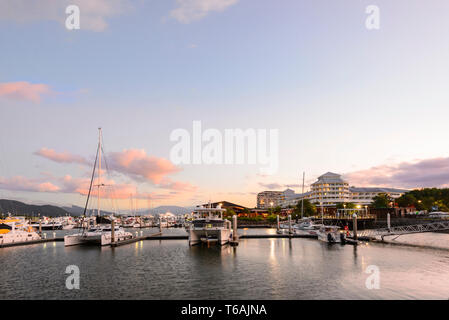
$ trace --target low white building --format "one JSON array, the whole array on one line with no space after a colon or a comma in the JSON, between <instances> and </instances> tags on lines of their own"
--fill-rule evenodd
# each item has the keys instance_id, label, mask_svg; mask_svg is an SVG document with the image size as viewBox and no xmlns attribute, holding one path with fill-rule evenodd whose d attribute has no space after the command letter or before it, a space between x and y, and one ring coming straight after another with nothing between
<instances>
[{"instance_id":1,"label":"low white building","mask_svg":"<svg viewBox=\"0 0 449 320\"><path fill-rule=\"evenodd\" d=\"M339 203L346 203L350 202L362 206L371 204L374 197L382 193L384 193L395 199L399 197L409 190L404 189L373 187L350 187L348 182L342 179L341 175L332 172L328 172L318 177L317 181L312 184L309 191L302 194L291 193L293 190L289 189L282 191L276 191L279 195L279 199L276 203L282 207L294 206L302 199L308 199L317 206L330 207L334 207ZM269 206L264 208L269 208Z\"/></svg>"}]
</instances>

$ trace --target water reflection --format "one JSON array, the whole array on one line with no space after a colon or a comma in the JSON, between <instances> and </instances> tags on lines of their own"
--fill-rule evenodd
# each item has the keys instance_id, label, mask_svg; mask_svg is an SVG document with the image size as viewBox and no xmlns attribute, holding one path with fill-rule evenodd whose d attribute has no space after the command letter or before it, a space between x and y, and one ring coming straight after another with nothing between
<instances>
[{"instance_id":1,"label":"water reflection","mask_svg":"<svg viewBox=\"0 0 449 320\"><path fill-rule=\"evenodd\" d=\"M441 276L449 274L449 253L444 251L387 246L375 244L354 246L337 244L331 245L312 239L295 239L242 239L237 247L201 246L189 247L186 240L154 241L141 241L115 248L88 246L64 247L63 242L47 243L22 247L2 248L0 252L0 298L9 299L34 298L39 299L71 298L102 299L227 299L231 298L246 299L345 299L438 298L446 299L449 286L449 277ZM82 288L76 292L65 289L64 270L71 263L80 267ZM368 265L378 265L382 273L381 290L366 290L365 283L367 275L364 271ZM445 241L449 241L447 234Z\"/></svg>"}]
</instances>

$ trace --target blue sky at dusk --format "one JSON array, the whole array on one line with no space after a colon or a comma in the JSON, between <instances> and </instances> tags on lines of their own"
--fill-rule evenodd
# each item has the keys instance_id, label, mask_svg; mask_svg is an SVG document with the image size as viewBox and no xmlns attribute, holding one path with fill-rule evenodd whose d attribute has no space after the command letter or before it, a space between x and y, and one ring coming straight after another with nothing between
<instances>
[{"instance_id":1,"label":"blue sky at dusk","mask_svg":"<svg viewBox=\"0 0 449 320\"><path fill-rule=\"evenodd\" d=\"M0 0L0 116L0 197L39 203L84 205L85 190L97 144L97 128L102 126L106 156L113 168L107 182L116 186L120 210L129 207L129 193L139 199L139 207L169 204L190 206L205 202L226 200L255 207L256 193L269 188L282 190L292 184L298 192L302 171L306 172L307 184L328 171L344 174L352 185L415 188L430 186L442 187L449 184L449 158L445 147L448 141L447 124L449 100L449 1L385 1L213 0L153 0L43 1ZM170 133L179 127L191 131L194 120L200 120L204 128L279 129L279 171L271 176L260 175L258 165L174 165L168 160L173 143L169 139ZM81 30L65 29L65 6L76 3L81 9ZM373 4L380 8L380 30L367 30L365 7Z\"/></svg>"}]
</instances>

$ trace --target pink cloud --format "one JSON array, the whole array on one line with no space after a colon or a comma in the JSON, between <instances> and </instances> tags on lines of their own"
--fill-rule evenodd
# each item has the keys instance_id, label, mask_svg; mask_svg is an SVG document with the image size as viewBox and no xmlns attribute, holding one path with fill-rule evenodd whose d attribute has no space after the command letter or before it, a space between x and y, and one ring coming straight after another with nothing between
<instances>
[{"instance_id":1,"label":"pink cloud","mask_svg":"<svg viewBox=\"0 0 449 320\"><path fill-rule=\"evenodd\" d=\"M449 184L449 158L441 158L419 160L412 162L403 162L396 164L375 166L371 168L350 173L344 175L351 185L360 186L376 186L397 187L410 188L433 187L447 187Z\"/></svg>"},{"instance_id":2,"label":"pink cloud","mask_svg":"<svg viewBox=\"0 0 449 320\"><path fill-rule=\"evenodd\" d=\"M88 164L88 161L84 158L80 156L69 154L71 153L65 152L57 152L52 149L49 149L44 147L34 153L36 155L38 155L53 161L60 163L71 163Z\"/></svg>"},{"instance_id":3,"label":"pink cloud","mask_svg":"<svg viewBox=\"0 0 449 320\"><path fill-rule=\"evenodd\" d=\"M197 188L197 187L186 182L174 181L168 180L170 179L165 179L159 186L163 188L177 191L192 192L198 189Z\"/></svg>"},{"instance_id":4,"label":"pink cloud","mask_svg":"<svg viewBox=\"0 0 449 320\"><path fill-rule=\"evenodd\" d=\"M110 163L110 168L115 171L135 178L148 180L159 185L165 176L179 171L180 169L176 167L173 163L166 159L147 155L145 151L141 149L132 149L126 150L126 149L121 152L113 152L108 155Z\"/></svg>"},{"instance_id":5,"label":"pink cloud","mask_svg":"<svg viewBox=\"0 0 449 320\"><path fill-rule=\"evenodd\" d=\"M145 151L141 149L126 149L121 152L114 152L107 154L107 159L109 170L121 174L137 181L148 181L161 188L179 191L190 192L194 191L198 188L186 182L173 181L166 176L181 170L168 160L164 158L160 158L153 156L147 155ZM83 157L72 154L68 152L57 152L52 149L42 148L34 153L49 160L60 163L76 163L88 166L92 165ZM120 190L123 192L132 191L127 187L122 184ZM83 183L88 188L89 180L86 178ZM70 177L64 184L69 184L73 181ZM79 190L75 190L72 185L71 191L80 193ZM81 185L81 181L76 181L77 185ZM136 193L135 189L133 192L128 192L128 197L130 193ZM88 194L86 191L81 194Z\"/></svg>"},{"instance_id":6,"label":"pink cloud","mask_svg":"<svg viewBox=\"0 0 449 320\"><path fill-rule=\"evenodd\" d=\"M44 192L56 192L60 190L58 186L48 181L40 181L37 179L31 179L20 176L16 176L11 178L0 178L0 188L4 189L16 191L21 191Z\"/></svg>"},{"instance_id":7,"label":"pink cloud","mask_svg":"<svg viewBox=\"0 0 449 320\"><path fill-rule=\"evenodd\" d=\"M32 84L28 82L22 81L23 82L18 82L0 83L0 97L3 97L16 100L20 100L31 101L39 104L42 95L49 94L53 92L48 85L44 84Z\"/></svg>"}]
</instances>

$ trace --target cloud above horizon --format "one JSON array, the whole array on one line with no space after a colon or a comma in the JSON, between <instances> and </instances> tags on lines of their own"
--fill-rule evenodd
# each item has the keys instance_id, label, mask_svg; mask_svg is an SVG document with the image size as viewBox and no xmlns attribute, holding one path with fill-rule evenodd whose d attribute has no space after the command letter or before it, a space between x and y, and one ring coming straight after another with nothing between
<instances>
[{"instance_id":1,"label":"cloud above horizon","mask_svg":"<svg viewBox=\"0 0 449 320\"><path fill-rule=\"evenodd\" d=\"M2 0L0 3L0 20L13 21L20 23L27 23L41 21L55 21L61 23L63 28L65 28L65 21L68 15L65 12L65 8L70 5L77 5L80 9L80 30L87 30L100 32L105 30L108 26L107 20L111 18L126 12L131 9L131 2L128 0L44 0L37 1L21 0Z\"/></svg>"},{"instance_id":2,"label":"cloud above horizon","mask_svg":"<svg viewBox=\"0 0 449 320\"><path fill-rule=\"evenodd\" d=\"M0 189L12 191L34 192L51 193L72 193L86 196L89 192L90 178L74 178L69 175L58 178L52 177L53 181L49 181L49 177L45 175L40 178L28 178L21 176L16 176L9 178L0 177ZM111 179L105 179L103 182L105 186L100 191L101 199L113 199L115 200L132 199L155 200L164 200L172 198L178 192L172 193L140 192L135 185L124 183L118 183ZM98 193L98 188L93 187L91 191L91 199L97 197Z\"/></svg>"},{"instance_id":3,"label":"cloud above horizon","mask_svg":"<svg viewBox=\"0 0 449 320\"><path fill-rule=\"evenodd\" d=\"M172 162L164 158L160 158L148 155L146 153L143 149L126 149L121 152L112 152L108 154L110 169L128 176L137 180L148 180L155 184L160 184L165 176L180 171Z\"/></svg>"},{"instance_id":4,"label":"cloud above horizon","mask_svg":"<svg viewBox=\"0 0 449 320\"><path fill-rule=\"evenodd\" d=\"M170 12L170 16L175 19L179 22L187 24L194 21L199 20L206 16L211 12L221 12L238 2L238 0L176 0L177 7Z\"/></svg>"},{"instance_id":5,"label":"cloud above horizon","mask_svg":"<svg viewBox=\"0 0 449 320\"><path fill-rule=\"evenodd\" d=\"M149 155L142 149L126 149L120 152L111 152L107 154L107 162L110 171L121 174L138 182L150 182L154 185L160 188L181 191L190 192L195 191L197 187L185 182L173 181L166 176L179 172L181 169L176 166L169 160ZM68 152L56 152L55 150L44 147L33 153L36 155L55 162L68 164L73 163L88 166L93 165L93 162L88 160L81 156L75 155Z\"/></svg>"},{"instance_id":6,"label":"cloud above horizon","mask_svg":"<svg viewBox=\"0 0 449 320\"><path fill-rule=\"evenodd\" d=\"M48 159L59 163L70 163L89 164L87 160L84 158L80 156L73 155L68 152L63 152L59 153L52 149L49 149L44 147L39 150L35 152L34 153L34 154Z\"/></svg>"},{"instance_id":7,"label":"cloud above horizon","mask_svg":"<svg viewBox=\"0 0 449 320\"><path fill-rule=\"evenodd\" d=\"M23 101L30 101L35 103L39 103L43 95L47 95L53 92L49 86L45 84L34 84L24 81L17 82L10 82L0 83L0 96L9 99Z\"/></svg>"},{"instance_id":8,"label":"cloud above horizon","mask_svg":"<svg viewBox=\"0 0 449 320\"><path fill-rule=\"evenodd\" d=\"M412 162L403 162L396 164L375 166L368 169L358 171L345 174L344 177L351 185L358 186L377 186L410 188L435 187L449 187L449 157L441 157L439 158L425 159Z\"/></svg>"},{"instance_id":9,"label":"cloud above horizon","mask_svg":"<svg viewBox=\"0 0 449 320\"><path fill-rule=\"evenodd\" d=\"M39 179L31 179L20 176L17 176L9 178L0 177L0 188L9 190L14 191L20 191L43 192L55 192L60 191L61 188L52 183L48 181L42 181Z\"/></svg>"},{"instance_id":10,"label":"cloud above horizon","mask_svg":"<svg viewBox=\"0 0 449 320\"><path fill-rule=\"evenodd\" d=\"M275 190L275 189L279 190L282 189L282 191L286 188L296 188L301 186L298 184L288 184L270 183L265 183L259 182L259 185L270 190Z\"/></svg>"}]
</instances>

